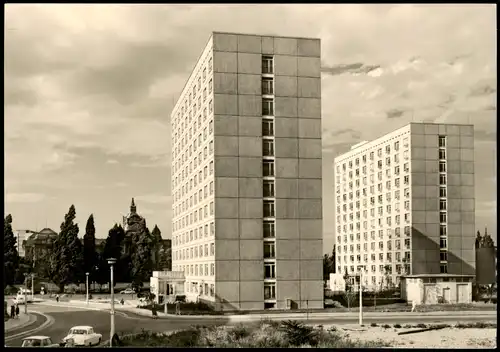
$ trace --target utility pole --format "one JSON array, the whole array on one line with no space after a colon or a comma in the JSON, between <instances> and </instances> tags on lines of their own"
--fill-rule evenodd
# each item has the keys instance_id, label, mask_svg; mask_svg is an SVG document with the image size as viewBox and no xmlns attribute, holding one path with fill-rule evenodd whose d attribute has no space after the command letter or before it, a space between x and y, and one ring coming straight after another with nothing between
<instances>
[{"instance_id":1,"label":"utility pole","mask_svg":"<svg viewBox=\"0 0 500 352\"><path fill-rule=\"evenodd\" d=\"M363 274L363 270L360 270L360 272L359 279L360 277L359 286L359 325L362 326L363 324L363 310L362 291L362 284Z\"/></svg>"}]
</instances>

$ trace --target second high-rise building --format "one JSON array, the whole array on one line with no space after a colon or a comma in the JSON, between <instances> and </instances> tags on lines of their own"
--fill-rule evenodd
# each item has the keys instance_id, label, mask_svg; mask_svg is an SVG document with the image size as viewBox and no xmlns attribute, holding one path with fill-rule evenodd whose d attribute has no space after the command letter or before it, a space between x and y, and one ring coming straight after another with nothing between
<instances>
[{"instance_id":1,"label":"second high-rise building","mask_svg":"<svg viewBox=\"0 0 500 352\"><path fill-rule=\"evenodd\" d=\"M172 113L173 270L184 271L186 277L185 291L189 298L195 296L223 310L253 310L267 308L323 308L321 117L320 45L319 39L278 37L223 33L213 33L180 96Z\"/></svg>"}]
</instances>

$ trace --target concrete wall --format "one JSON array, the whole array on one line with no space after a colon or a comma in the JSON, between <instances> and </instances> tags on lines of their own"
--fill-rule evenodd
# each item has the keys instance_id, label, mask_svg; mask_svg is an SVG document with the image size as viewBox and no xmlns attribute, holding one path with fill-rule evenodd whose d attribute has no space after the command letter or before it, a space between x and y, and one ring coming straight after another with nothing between
<instances>
[{"instance_id":1,"label":"concrete wall","mask_svg":"<svg viewBox=\"0 0 500 352\"><path fill-rule=\"evenodd\" d=\"M474 274L474 231L475 227L474 162L473 126L434 124L411 124L411 164L412 204L412 274L440 274L439 183L438 136L443 135L447 137L446 155L447 167L447 193L448 273L469 275Z\"/></svg>"},{"instance_id":2,"label":"concrete wall","mask_svg":"<svg viewBox=\"0 0 500 352\"><path fill-rule=\"evenodd\" d=\"M297 305L312 308L323 308L322 253L322 218L320 74L320 55L319 40L313 40L214 33L214 81L215 177L216 257L216 295L223 309L264 309L264 288L263 257L262 98L261 89L262 71L261 66L263 53L273 55L275 64L275 144L276 242L277 308L285 308L287 298L295 301Z\"/></svg>"},{"instance_id":3,"label":"concrete wall","mask_svg":"<svg viewBox=\"0 0 500 352\"><path fill-rule=\"evenodd\" d=\"M458 303L459 299L458 294L458 286L465 286L466 294L466 301L461 303L472 303L472 282L458 282L454 281L445 282L441 280L435 283L424 283L424 279L418 278L416 279L406 279L404 284L405 288L402 290L403 298L407 300L409 303L416 300L418 304L437 304L441 297L446 297L445 290L449 290L449 300L445 300L445 303L452 303L450 304Z\"/></svg>"}]
</instances>

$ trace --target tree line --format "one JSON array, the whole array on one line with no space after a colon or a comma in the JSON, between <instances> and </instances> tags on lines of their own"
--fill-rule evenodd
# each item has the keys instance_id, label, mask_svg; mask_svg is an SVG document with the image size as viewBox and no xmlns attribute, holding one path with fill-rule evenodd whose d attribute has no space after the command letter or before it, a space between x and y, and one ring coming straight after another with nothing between
<instances>
[{"instance_id":1,"label":"tree line","mask_svg":"<svg viewBox=\"0 0 500 352\"><path fill-rule=\"evenodd\" d=\"M4 220L4 289L9 285L24 283L24 274L35 273L38 279L47 279L57 285L62 293L67 284L78 284L86 282L86 273L89 273L89 282L101 285L110 282L110 267L107 260L114 257L117 261L114 267L114 282L131 282L133 287L140 288L144 282L149 280L153 270L171 269L171 248L163 248L161 232L156 225L151 233L147 227L144 233L132 235L129 252L123 251L125 232L121 225L115 224L109 231L102 251L97 250L96 245L94 220L93 213L89 217L86 224L85 233L82 240L78 237L80 227L75 223L76 211L72 204L61 225L59 233L47 255L37 259L34 263L25 258L20 257L17 249L15 236L12 227L12 215L7 215Z\"/></svg>"}]
</instances>

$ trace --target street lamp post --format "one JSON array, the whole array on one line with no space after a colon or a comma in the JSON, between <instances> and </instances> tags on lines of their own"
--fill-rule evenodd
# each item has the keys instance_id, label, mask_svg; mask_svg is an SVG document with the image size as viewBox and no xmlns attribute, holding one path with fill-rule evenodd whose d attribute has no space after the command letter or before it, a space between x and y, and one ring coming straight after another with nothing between
<instances>
[{"instance_id":1,"label":"street lamp post","mask_svg":"<svg viewBox=\"0 0 500 352\"><path fill-rule=\"evenodd\" d=\"M114 334L115 334L115 328L114 313L115 315L114 308L114 289L113 266L116 262L116 258L110 258L107 260L110 267L110 280L111 300L111 313L110 311L111 317L110 340L110 347L112 347Z\"/></svg>"},{"instance_id":2,"label":"street lamp post","mask_svg":"<svg viewBox=\"0 0 500 352\"><path fill-rule=\"evenodd\" d=\"M89 303L89 272L86 272L86 302L88 306Z\"/></svg>"},{"instance_id":3,"label":"street lamp post","mask_svg":"<svg viewBox=\"0 0 500 352\"><path fill-rule=\"evenodd\" d=\"M359 280L359 325L362 326L363 324L363 310L362 293L362 282L363 276L362 278L363 272L361 269L360 273Z\"/></svg>"},{"instance_id":4,"label":"street lamp post","mask_svg":"<svg viewBox=\"0 0 500 352\"><path fill-rule=\"evenodd\" d=\"M33 303L34 301L34 279L35 275L33 274L31 274L31 282L32 298Z\"/></svg>"},{"instance_id":5,"label":"street lamp post","mask_svg":"<svg viewBox=\"0 0 500 352\"><path fill-rule=\"evenodd\" d=\"M25 310L25 314L28 314L27 305L27 286L28 274L24 274L25 276L25 283L24 298Z\"/></svg>"}]
</instances>

